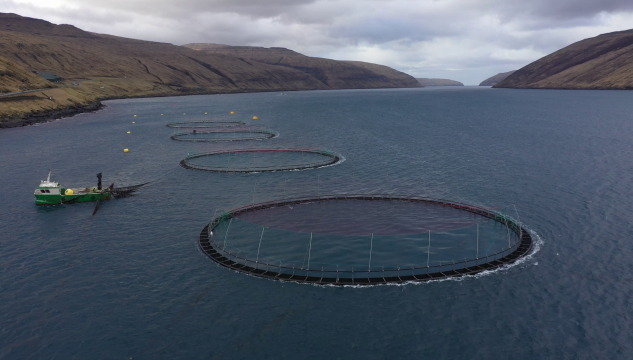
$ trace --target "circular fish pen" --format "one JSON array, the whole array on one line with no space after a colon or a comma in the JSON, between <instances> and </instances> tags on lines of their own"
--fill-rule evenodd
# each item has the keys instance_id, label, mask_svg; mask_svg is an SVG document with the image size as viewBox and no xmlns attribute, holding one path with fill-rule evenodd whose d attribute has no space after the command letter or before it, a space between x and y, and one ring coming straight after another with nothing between
<instances>
[{"instance_id":1,"label":"circular fish pen","mask_svg":"<svg viewBox=\"0 0 633 360\"><path fill-rule=\"evenodd\" d=\"M197 142L213 142L234 141L257 140L263 140L278 137L277 133L267 130L221 130L219 131L200 131L180 133L171 136L171 140Z\"/></svg>"},{"instance_id":2,"label":"circular fish pen","mask_svg":"<svg viewBox=\"0 0 633 360\"><path fill-rule=\"evenodd\" d=\"M386 195L329 195L324 196L287 199L250 205L226 212L214 218L200 233L199 244L203 252L217 263L230 269L255 276L276 280L327 285L369 285L426 281L470 275L512 264L529 253L534 245L530 233L513 219L490 209L434 198ZM373 211L382 204L388 205L385 213ZM360 216L363 221L353 221Z\"/></svg>"},{"instance_id":3,"label":"circular fish pen","mask_svg":"<svg viewBox=\"0 0 633 360\"><path fill-rule=\"evenodd\" d=\"M341 156L328 150L318 149L244 149L242 150L227 150L194 154L190 155L181 161L180 164L183 168L216 172L247 173L313 169L336 164L342 160Z\"/></svg>"},{"instance_id":4,"label":"circular fish pen","mask_svg":"<svg viewBox=\"0 0 633 360\"><path fill-rule=\"evenodd\" d=\"M208 121L188 121L178 122L166 124L167 127L176 128L204 128L225 127L242 126L247 123L240 121L216 121L210 120Z\"/></svg>"}]
</instances>

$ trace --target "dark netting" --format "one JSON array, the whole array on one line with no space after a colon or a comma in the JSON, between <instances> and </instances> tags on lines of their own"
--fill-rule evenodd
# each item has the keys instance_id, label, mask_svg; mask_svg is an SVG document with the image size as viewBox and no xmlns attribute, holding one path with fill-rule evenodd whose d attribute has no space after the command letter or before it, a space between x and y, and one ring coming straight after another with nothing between
<instances>
[{"instance_id":1,"label":"dark netting","mask_svg":"<svg viewBox=\"0 0 633 360\"><path fill-rule=\"evenodd\" d=\"M341 156L328 150L316 149L246 149L242 150L227 150L188 155L189 156L181 161L180 165L188 169L192 169L217 172L236 172L243 173L300 170L317 168L332 165L341 161Z\"/></svg>"},{"instance_id":2,"label":"dark netting","mask_svg":"<svg viewBox=\"0 0 633 360\"><path fill-rule=\"evenodd\" d=\"M365 285L427 281L437 279L472 275L513 263L530 252L534 243L529 232L510 217L489 209L445 200L410 196L378 195L330 195L265 202L231 210L215 218L201 231L199 241L201 248L211 259L228 268L253 275L277 280L336 285ZM399 205L402 212L372 216L370 207L377 202ZM319 212L304 212L302 216L292 217L292 212L303 206L326 212L328 207L320 207L320 203L336 203L345 204L338 212L329 207L330 214ZM398 265L381 262L389 253L403 260ZM407 221L398 221L402 216L409 217ZM430 210L441 215L435 217Z\"/></svg>"},{"instance_id":3,"label":"dark netting","mask_svg":"<svg viewBox=\"0 0 633 360\"><path fill-rule=\"evenodd\" d=\"M205 120L200 121L186 121L180 122L170 123L165 126L175 128L205 128L224 127L241 126L246 124L241 121L227 121Z\"/></svg>"},{"instance_id":4,"label":"dark netting","mask_svg":"<svg viewBox=\"0 0 633 360\"><path fill-rule=\"evenodd\" d=\"M245 130L231 130L209 131L196 131L174 134L171 139L179 141L202 142L212 142L233 141L256 140L270 139L278 136L278 134L268 130L249 129Z\"/></svg>"}]
</instances>

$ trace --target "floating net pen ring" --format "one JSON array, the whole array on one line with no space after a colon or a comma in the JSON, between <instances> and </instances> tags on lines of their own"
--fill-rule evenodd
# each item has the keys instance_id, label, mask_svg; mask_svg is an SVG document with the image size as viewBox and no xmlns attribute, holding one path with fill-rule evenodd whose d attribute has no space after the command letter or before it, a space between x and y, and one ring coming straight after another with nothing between
<instances>
[{"instance_id":1,"label":"floating net pen ring","mask_svg":"<svg viewBox=\"0 0 633 360\"><path fill-rule=\"evenodd\" d=\"M232 130L230 131L214 131L192 132L181 133L171 136L171 140L195 142L213 142L234 141L257 140L269 139L279 136L279 134L275 132L266 130ZM239 136L237 137L205 137L211 134L219 136L231 134Z\"/></svg>"},{"instance_id":2,"label":"floating net pen ring","mask_svg":"<svg viewBox=\"0 0 633 360\"><path fill-rule=\"evenodd\" d=\"M244 149L240 150L227 150L194 154L188 156L180 162L181 166L187 169L199 170L215 172L236 173L270 172L279 171L301 170L312 169L333 165L338 163L342 160L341 156L328 150L320 149ZM318 156L323 159L292 164L278 165L237 167L232 165L230 161L222 165L212 165L196 164L194 160L201 160L224 155L239 155L242 154L294 154Z\"/></svg>"},{"instance_id":3,"label":"floating net pen ring","mask_svg":"<svg viewBox=\"0 0 633 360\"><path fill-rule=\"evenodd\" d=\"M199 245L202 251L215 262L230 269L251 275L275 280L326 285L347 285L362 286L393 283L422 282L440 279L461 277L496 269L513 263L529 254L533 247L533 240L529 231L516 221L500 213L480 207L439 199L420 197L389 195L328 195L324 196L287 199L250 205L229 211L215 218L202 229L199 238ZM214 230L221 224L231 220L241 214L278 207L327 201L334 200L397 201L423 203L444 206L478 215L492 220L500 224L517 235L517 240L510 246L494 253L467 259L429 266L429 262L418 266L399 267L362 270L357 267L345 268L331 266L327 268L320 266L313 269L283 263L278 260L269 260L258 253L257 257L239 252L235 253L227 249L221 234L214 234Z\"/></svg>"},{"instance_id":4,"label":"floating net pen ring","mask_svg":"<svg viewBox=\"0 0 633 360\"><path fill-rule=\"evenodd\" d=\"M247 123L240 121L186 121L184 122L178 122L166 124L167 127L176 128L201 128L222 127L241 126Z\"/></svg>"}]
</instances>

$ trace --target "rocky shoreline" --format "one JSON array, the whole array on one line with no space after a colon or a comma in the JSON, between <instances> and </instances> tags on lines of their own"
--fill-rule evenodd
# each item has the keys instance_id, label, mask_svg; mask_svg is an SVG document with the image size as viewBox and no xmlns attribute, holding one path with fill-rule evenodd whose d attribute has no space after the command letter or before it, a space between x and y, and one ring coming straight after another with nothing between
<instances>
[{"instance_id":1,"label":"rocky shoreline","mask_svg":"<svg viewBox=\"0 0 633 360\"><path fill-rule=\"evenodd\" d=\"M59 119L73 116L82 113L95 112L105 107L100 101L96 101L83 106L72 106L61 109L56 109L32 114L28 114L20 118L6 119L2 119L0 122L0 129L5 128L12 128L32 125L38 123L44 123Z\"/></svg>"}]
</instances>

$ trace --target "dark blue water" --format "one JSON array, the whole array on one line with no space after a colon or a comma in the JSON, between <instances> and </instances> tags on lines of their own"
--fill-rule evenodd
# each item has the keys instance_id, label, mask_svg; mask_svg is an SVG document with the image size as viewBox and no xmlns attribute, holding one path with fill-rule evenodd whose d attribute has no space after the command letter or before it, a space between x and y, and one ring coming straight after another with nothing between
<instances>
[{"instance_id":1,"label":"dark blue water","mask_svg":"<svg viewBox=\"0 0 633 360\"><path fill-rule=\"evenodd\" d=\"M231 359L366 358L588 358L632 358L633 258L631 243L633 208L633 92L601 91L500 90L484 88L344 91L249 94L110 101L105 110L38 126L0 131L0 359L165 359L227 358ZM198 233L215 212L284 196L342 192L404 193L439 197L492 207L519 219L542 239L539 252L514 267L482 276L416 285L340 288L283 283L246 276L217 266L197 248ZM182 169L177 163L189 153L243 147L256 148L326 148L344 155L344 163L320 169L292 172L249 174L220 174ZM39 208L34 205L33 191L52 167L54 180L69 186L93 186L96 172L104 172L104 182L126 185L153 180L135 197L106 202L92 218L93 203ZM169 140L174 131L164 124L205 116L226 116L231 111L251 125L270 127L281 134L279 138L235 144L187 143Z\"/></svg>"}]
</instances>

